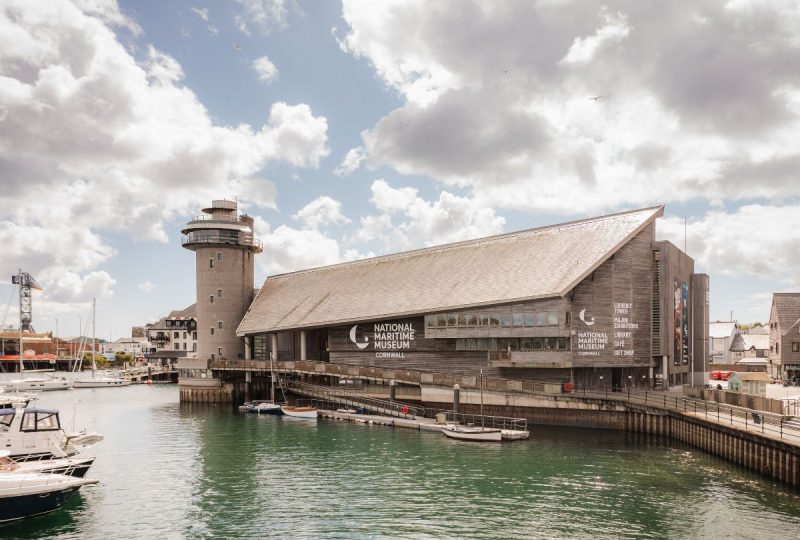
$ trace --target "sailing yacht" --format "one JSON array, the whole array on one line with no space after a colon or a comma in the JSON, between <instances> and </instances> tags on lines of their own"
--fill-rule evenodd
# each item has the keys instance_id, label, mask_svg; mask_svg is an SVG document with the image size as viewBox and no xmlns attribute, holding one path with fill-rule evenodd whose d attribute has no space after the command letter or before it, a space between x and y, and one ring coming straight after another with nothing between
<instances>
[{"instance_id":1,"label":"sailing yacht","mask_svg":"<svg viewBox=\"0 0 800 540\"><path fill-rule=\"evenodd\" d=\"M73 384L75 388L103 388L129 386L133 382L119 377L100 376L96 375L97 370L96 359L95 332L96 301L93 298L92 321L93 330L92 334L92 371L91 378L87 378L75 379Z\"/></svg>"}]
</instances>

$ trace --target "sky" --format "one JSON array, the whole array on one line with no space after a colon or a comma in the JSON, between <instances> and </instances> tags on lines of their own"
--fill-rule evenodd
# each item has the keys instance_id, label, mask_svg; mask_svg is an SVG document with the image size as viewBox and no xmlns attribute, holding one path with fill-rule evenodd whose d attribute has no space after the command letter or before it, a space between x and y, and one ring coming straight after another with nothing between
<instances>
[{"instance_id":1,"label":"sky","mask_svg":"<svg viewBox=\"0 0 800 540\"><path fill-rule=\"evenodd\" d=\"M44 288L34 295L33 328L66 336L88 333L92 297L97 299L97 336L112 339L130 335L130 330L195 302L194 254L180 247L181 227L214 199L237 197L242 211L253 216L265 251L256 258L256 286L271 274L656 205L666 205L656 236L687 248L699 271L710 274L712 320L768 321L772 292L800 290L800 5L795 1L717 1L441 0L310 2L286 0L241 0L146 2L127 0L4 0L0 6L0 300L4 326L18 322L17 301L9 278L20 269L31 273Z\"/></svg>"}]
</instances>

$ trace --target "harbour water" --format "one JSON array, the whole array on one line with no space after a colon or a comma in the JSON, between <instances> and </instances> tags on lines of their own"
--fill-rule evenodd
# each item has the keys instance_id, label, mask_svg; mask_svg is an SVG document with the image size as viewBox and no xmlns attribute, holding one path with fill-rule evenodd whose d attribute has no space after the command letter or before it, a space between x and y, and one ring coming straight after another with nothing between
<instances>
[{"instance_id":1,"label":"harbour water","mask_svg":"<svg viewBox=\"0 0 800 540\"><path fill-rule=\"evenodd\" d=\"M113 389L87 389L45 393L36 406L60 408L63 425L103 433L107 439L87 452L98 456L90 475L101 483L84 489L63 511L0 527L1 538L224 538L228 537L329 538L433 537L438 538L800 538L800 494L694 449L656 438L610 431L533 426L530 441L499 444L464 443L444 438L441 434L321 420L317 423L294 419L247 415L225 406L179 404L177 386L138 385Z\"/></svg>"}]
</instances>

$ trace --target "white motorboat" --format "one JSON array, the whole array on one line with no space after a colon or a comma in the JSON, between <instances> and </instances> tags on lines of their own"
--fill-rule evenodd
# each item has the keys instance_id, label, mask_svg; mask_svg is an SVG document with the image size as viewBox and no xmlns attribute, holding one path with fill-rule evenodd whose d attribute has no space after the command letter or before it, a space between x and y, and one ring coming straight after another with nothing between
<instances>
[{"instance_id":1,"label":"white motorboat","mask_svg":"<svg viewBox=\"0 0 800 540\"><path fill-rule=\"evenodd\" d=\"M72 388L72 381L69 380L62 376L47 375L43 376L26 377L19 379L10 380L5 383L6 392L11 391L43 391L64 390Z\"/></svg>"},{"instance_id":2,"label":"white motorboat","mask_svg":"<svg viewBox=\"0 0 800 540\"><path fill-rule=\"evenodd\" d=\"M445 424L442 428L442 433L446 436L455 439L471 441L489 441L498 442L502 440L502 433L501 429L483 427L481 426L453 424Z\"/></svg>"},{"instance_id":3,"label":"white motorboat","mask_svg":"<svg viewBox=\"0 0 800 540\"><path fill-rule=\"evenodd\" d=\"M16 520L46 513L60 509L82 486L97 483L99 481L63 475L53 474L9 472L0 472L0 523Z\"/></svg>"},{"instance_id":4,"label":"white motorboat","mask_svg":"<svg viewBox=\"0 0 800 540\"><path fill-rule=\"evenodd\" d=\"M247 412L259 414L263 414L278 415L282 414L281 405L274 403L270 400L256 400L251 402L246 403L247 408Z\"/></svg>"},{"instance_id":5,"label":"white motorboat","mask_svg":"<svg viewBox=\"0 0 800 540\"><path fill-rule=\"evenodd\" d=\"M83 379L76 379L74 382L74 388L102 388L128 386L132 384L132 381L115 377L93 376L94 377Z\"/></svg>"},{"instance_id":6,"label":"white motorboat","mask_svg":"<svg viewBox=\"0 0 800 540\"><path fill-rule=\"evenodd\" d=\"M67 476L84 477L92 465L95 459L94 457L75 457L55 459L24 461L19 462L13 460L9 457L10 452L6 450L0 450L0 472L37 473L62 474Z\"/></svg>"},{"instance_id":7,"label":"white motorboat","mask_svg":"<svg viewBox=\"0 0 800 540\"><path fill-rule=\"evenodd\" d=\"M284 415L292 417L317 420L318 416L316 408L310 407L305 407L289 406L283 405L285 406L281 406L281 410Z\"/></svg>"},{"instance_id":8,"label":"white motorboat","mask_svg":"<svg viewBox=\"0 0 800 540\"><path fill-rule=\"evenodd\" d=\"M81 433L67 434L61 427L58 410L49 409L24 408L15 409L0 409L0 448L10 451L10 458L16 461L63 458L69 457L78 453L78 448L91 445L103 439L102 435L91 433Z\"/></svg>"}]
</instances>

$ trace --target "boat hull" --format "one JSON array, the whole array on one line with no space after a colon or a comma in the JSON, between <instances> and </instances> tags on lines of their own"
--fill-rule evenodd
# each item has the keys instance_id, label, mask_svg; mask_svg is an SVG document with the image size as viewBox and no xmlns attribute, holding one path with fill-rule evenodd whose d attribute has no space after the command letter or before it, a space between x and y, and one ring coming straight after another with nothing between
<instances>
[{"instance_id":1,"label":"boat hull","mask_svg":"<svg viewBox=\"0 0 800 540\"><path fill-rule=\"evenodd\" d=\"M6 385L6 391L46 391L67 390L72 388L72 383L69 381L60 379L54 380L41 380L37 379L28 381L24 380L9 381Z\"/></svg>"},{"instance_id":2,"label":"boat hull","mask_svg":"<svg viewBox=\"0 0 800 540\"><path fill-rule=\"evenodd\" d=\"M42 493L26 495L6 497L0 496L0 523L22 519L28 517L39 515L51 512L59 509L78 491L79 487L71 487L64 489L58 489L49 493Z\"/></svg>"},{"instance_id":3,"label":"boat hull","mask_svg":"<svg viewBox=\"0 0 800 540\"><path fill-rule=\"evenodd\" d=\"M473 427L469 427L446 425L442 427L442 433L447 437L459 440L486 442L498 442L502 441L502 433L500 429Z\"/></svg>"},{"instance_id":4,"label":"boat hull","mask_svg":"<svg viewBox=\"0 0 800 540\"><path fill-rule=\"evenodd\" d=\"M317 409L309 407L281 407L283 414L290 417L309 419L315 420L318 418Z\"/></svg>"},{"instance_id":5,"label":"boat hull","mask_svg":"<svg viewBox=\"0 0 800 540\"><path fill-rule=\"evenodd\" d=\"M99 380L87 379L85 380L75 380L73 384L75 388L97 388L120 387L132 385L132 382L128 380L123 380L103 379Z\"/></svg>"}]
</instances>

